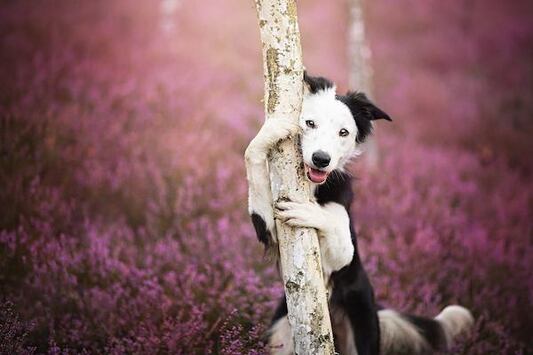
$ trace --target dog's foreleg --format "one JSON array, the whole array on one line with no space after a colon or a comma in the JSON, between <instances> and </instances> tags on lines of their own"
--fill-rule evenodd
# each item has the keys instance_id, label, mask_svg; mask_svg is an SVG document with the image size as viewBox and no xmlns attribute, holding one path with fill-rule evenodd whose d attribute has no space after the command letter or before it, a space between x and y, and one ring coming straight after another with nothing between
<instances>
[{"instance_id":1,"label":"dog's foreleg","mask_svg":"<svg viewBox=\"0 0 533 355\"><path fill-rule=\"evenodd\" d=\"M349 215L344 207L337 203L331 202L322 206L315 202L308 202L304 203L294 202L279 202L276 206L276 216L283 220L288 224L292 226L314 228L318 231L322 264L325 280L327 280L333 271L337 271L347 265L352 261L354 253L354 247L351 239Z\"/></svg>"},{"instance_id":2,"label":"dog's foreleg","mask_svg":"<svg viewBox=\"0 0 533 355\"><path fill-rule=\"evenodd\" d=\"M273 214L272 197L267 160L268 153L279 141L291 135L296 134L299 130L298 124L285 119L280 118L278 119L270 119L266 121L255 138L251 142L245 152L245 162L249 187L248 202L249 213L250 215L259 240L267 247L273 243L277 243Z\"/></svg>"}]
</instances>

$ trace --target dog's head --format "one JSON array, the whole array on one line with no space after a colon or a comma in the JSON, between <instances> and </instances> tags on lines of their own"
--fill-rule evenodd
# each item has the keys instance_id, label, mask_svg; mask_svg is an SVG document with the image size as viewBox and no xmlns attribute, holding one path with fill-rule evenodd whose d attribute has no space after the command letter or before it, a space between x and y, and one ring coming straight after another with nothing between
<instances>
[{"instance_id":1,"label":"dog's head","mask_svg":"<svg viewBox=\"0 0 533 355\"><path fill-rule=\"evenodd\" d=\"M372 121L379 119L391 120L389 116L367 99L364 93L349 92L345 95L337 95L335 85L330 81L321 77L312 77L304 73L305 91L300 122L302 129L302 137L301 144L307 177L314 183L320 184L326 181L329 174L336 169L342 170L345 164L359 152L358 145L363 143L372 130Z\"/></svg>"}]
</instances>

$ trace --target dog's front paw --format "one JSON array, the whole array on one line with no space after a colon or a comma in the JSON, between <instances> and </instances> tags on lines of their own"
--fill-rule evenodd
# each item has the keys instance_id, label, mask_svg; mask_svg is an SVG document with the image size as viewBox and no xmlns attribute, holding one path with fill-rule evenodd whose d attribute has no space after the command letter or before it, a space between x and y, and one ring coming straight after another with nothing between
<instances>
[{"instance_id":1,"label":"dog's front paw","mask_svg":"<svg viewBox=\"0 0 533 355\"><path fill-rule=\"evenodd\" d=\"M296 227L306 227L321 230L327 222L324 214L320 205L314 202L306 202L302 203L298 202L284 202L276 202L274 216L291 226Z\"/></svg>"},{"instance_id":2,"label":"dog's front paw","mask_svg":"<svg viewBox=\"0 0 533 355\"><path fill-rule=\"evenodd\" d=\"M301 130L298 124L290 120L283 118L279 118L277 119L269 119L265 122L255 138L251 142L245 152L245 160L251 162L262 163L266 158L269 151L281 140L290 136L296 135Z\"/></svg>"},{"instance_id":3,"label":"dog's front paw","mask_svg":"<svg viewBox=\"0 0 533 355\"><path fill-rule=\"evenodd\" d=\"M265 148L270 148L274 146L277 142L290 136L297 134L299 132L300 128L297 122L283 118L277 118L275 119L269 119L265 122L260 131L258 135L262 140L265 145Z\"/></svg>"}]
</instances>

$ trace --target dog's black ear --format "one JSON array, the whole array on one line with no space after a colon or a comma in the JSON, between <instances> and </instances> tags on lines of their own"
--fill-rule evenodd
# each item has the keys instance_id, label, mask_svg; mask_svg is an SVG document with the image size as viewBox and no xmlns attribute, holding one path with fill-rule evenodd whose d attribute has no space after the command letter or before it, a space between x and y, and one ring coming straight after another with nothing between
<instances>
[{"instance_id":1,"label":"dog's black ear","mask_svg":"<svg viewBox=\"0 0 533 355\"><path fill-rule=\"evenodd\" d=\"M364 113L367 119L372 120L384 119L388 121L392 121L389 115L379 108L369 100L365 94L360 92L348 92L347 95L354 103L355 105L360 107Z\"/></svg>"},{"instance_id":2,"label":"dog's black ear","mask_svg":"<svg viewBox=\"0 0 533 355\"><path fill-rule=\"evenodd\" d=\"M343 96L338 95L337 99L346 104L350 110L358 128L358 134L355 140L359 143L363 143L372 131L372 121L380 119L384 119L388 121L392 121L389 115L375 105L368 99L364 93L356 92L349 92Z\"/></svg>"},{"instance_id":3,"label":"dog's black ear","mask_svg":"<svg viewBox=\"0 0 533 355\"><path fill-rule=\"evenodd\" d=\"M329 89L334 87L334 83L329 80L323 77L313 77L308 75L306 71L304 71L304 81L306 88L310 94L315 94L319 91Z\"/></svg>"}]
</instances>

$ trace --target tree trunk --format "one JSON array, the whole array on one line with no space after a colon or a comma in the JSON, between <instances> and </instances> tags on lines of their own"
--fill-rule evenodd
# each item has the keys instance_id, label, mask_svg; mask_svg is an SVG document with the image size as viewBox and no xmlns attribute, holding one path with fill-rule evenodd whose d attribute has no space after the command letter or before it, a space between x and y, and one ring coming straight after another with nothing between
<instances>
[{"instance_id":1,"label":"tree trunk","mask_svg":"<svg viewBox=\"0 0 533 355\"><path fill-rule=\"evenodd\" d=\"M281 269L288 309L288 319L292 330L296 354L334 354L334 349L326 290L323 278L317 234L314 229L293 229L276 220L276 226L279 248ZM298 122L303 94L303 70L300 41L295 0L256 0L263 52L265 84L265 104L266 118L271 120L280 117L286 117ZM309 185L304 175L302 159L297 139L289 139L280 143L269 158L269 164L273 200L309 201L311 198Z\"/></svg>"},{"instance_id":2,"label":"tree trunk","mask_svg":"<svg viewBox=\"0 0 533 355\"><path fill-rule=\"evenodd\" d=\"M366 42L365 33L365 28L363 14L362 0L349 0L349 41L348 45L349 49L349 62L350 68L349 79L349 83L351 87L359 91L364 91L370 98L372 95L372 71L370 63L371 53L370 49Z\"/></svg>"},{"instance_id":3,"label":"tree trunk","mask_svg":"<svg viewBox=\"0 0 533 355\"><path fill-rule=\"evenodd\" d=\"M373 73L371 63L371 51L366 41L364 20L363 11L363 0L348 0L349 12L349 33L348 44L349 66L349 84L352 89L364 92L369 98L373 99L373 88L372 81ZM370 137L365 144L366 153L364 156L367 167L374 169L377 165L379 157L379 153L375 138Z\"/></svg>"}]
</instances>

